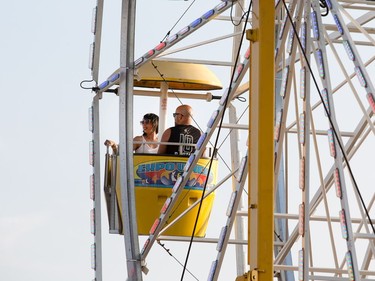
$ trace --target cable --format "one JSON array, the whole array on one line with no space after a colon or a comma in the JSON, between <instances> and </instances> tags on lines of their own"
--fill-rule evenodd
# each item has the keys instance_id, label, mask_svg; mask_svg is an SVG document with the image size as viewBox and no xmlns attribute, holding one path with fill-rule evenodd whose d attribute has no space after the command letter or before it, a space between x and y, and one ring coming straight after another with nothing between
<instances>
[{"instance_id":1,"label":"cable","mask_svg":"<svg viewBox=\"0 0 375 281\"><path fill-rule=\"evenodd\" d=\"M235 23L233 17L232 12L233 14L233 4L231 7L230 13L230 17L231 21L234 26L239 26L241 23L243 19L247 14L247 12L244 12L243 6L242 8L240 1L239 3L238 1L238 4L241 8L244 13L242 15L238 23Z\"/></svg>"},{"instance_id":2,"label":"cable","mask_svg":"<svg viewBox=\"0 0 375 281\"><path fill-rule=\"evenodd\" d=\"M222 148L221 147L229 136L233 130L233 128L231 128L228 133L225 137L218 149ZM235 124L239 124L238 123L241 119L249 107L248 105L244 110L242 114L239 117Z\"/></svg>"},{"instance_id":3,"label":"cable","mask_svg":"<svg viewBox=\"0 0 375 281\"><path fill-rule=\"evenodd\" d=\"M203 189L202 196L199 206L194 226L189 244L188 251L186 257L183 271L180 280L183 281L183 279L185 271L190 254L191 249L194 235L198 220L203 200L203 198L206 188L206 182ZM213 155L211 159L208 173L209 175L212 167L213 158L215 154L216 148L218 143L218 139L220 135L221 130L224 117L225 110L228 102L228 100L229 94L225 101L222 117L220 121L220 125L218 127L218 131L215 142ZM252 4L252 1L250 1L245 24L242 32L240 46L243 41L244 35L245 35L246 27ZM237 65L239 57L240 49L239 47L237 54L236 59L234 66L235 65ZM235 72L235 70L233 70L231 78L230 85L231 85L233 80ZM230 86L228 90L230 93L231 89L231 86Z\"/></svg>"},{"instance_id":4,"label":"cable","mask_svg":"<svg viewBox=\"0 0 375 281\"><path fill-rule=\"evenodd\" d=\"M365 211L367 218L375 235L375 228L362 196L362 195L359 189L350 165L349 161L346 156L344 149L339 139L338 134L329 113L328 109L325 104L317 82L315 76L313 72L305 51L302 46L298 33L293 23L291 16L284 0L282 0L289 20L293 29L294 34L295 34L305 59L307 65L311 74L314 84L322 102L324 109L327 114L328 119L336 140L338 144L343 157L347 165L348 171L352 180L354 186L361 201L362 207Z\"/></svg>"},{"instance_id":5,"label":"cable","mask_svg":"<svg viewBox=\"0 0 375 281\"><path fill-rule=\"evenodd\" d=\"M326 10L325 13L321 13L321 17L322 16L324 17L328 15L329 11L329 9L325 0L319 0L320 7Z\"/></svg>"},{"instance_id":6,"label":"cable","mask_svg":"<svg viewBox=\"0 0 375 281\"><path fill-rule=\"evenodd\" d=\"M167 249L164 245L166 244L162 244L159 239L158 241L157 239L157 243L173 258L174 258L174 259L179 265L183 266L181 262L175 257L174 257L170 251L170 249ZM192 272L187 269L187 270L194 279L199 281L199 280Z\"/></svg>"},{"instance_id":7,"label":"cable","mask_svg":"<svg viewBox=\"0 0 375 281\"><path fill-rule=\"evenodd\" d=\"M97 87L85 87L84 88L83 83L89 83L94 81L94 79L90 79L92 80L83 80L80 82L80 86L83 90L84 89L95 91L97 90Z\"/></svg>"},{"instance_id":8,"label":"cable","mask_svg":"<svg viewBox=\"0 0 375 281\"><path fill-rule=\"evenodd\" d=\"M246 102L246 98L245 97L241 97L240 96L236 97L237 100L241 102Z\"/></svg>"},{"instance_id":9,"label":"cable","mask_svg":"<svg viewBox=\"0 0 375 281\"><path fill-rule=\"evenodd\" d=\"M168 221L178 209L181 204L183 203L184 199L188 196L191 189L188 189L184 196L181 199L178 203L176 207L175 206L173 212L172 210L168 218L165 223L168 224ZM208 161L202 170L198 175L196 179L193 180L195 181L191 183L191 186L194 186L200 177L201 175L202 177L203 173L206 169L209 164L209 162ZM208 173L205 182L205 183L207 182L209 178L209 174Z\"/></svg>"},{"instance_id":10,"label":"cable","mask_svg":"<svg viewBox=\"0 0 375 281\"><path fill-rule=\"evenodd\" d=\"M279 234L275 231L274 230L274 235L278 238L280 242L284 242L280 234Z\"/></svg>"},{"instance_id":11,"label":"cable","mask_svg":"<svg viewBox=\"0 0 375 281\"><path fill-rule=\"evenodd\" d=\"M214 152L213 155L217 154L218 156L224 164L228 169L231 173L231 169L229 166L226 162L224 158L218 152L221 146L216 151L214 148ZM164 74L160 72L157 66L151 60L151 63L152 65L159 75L163 80L163 81L167 83L167 82L164 77ZM184 198L189 195L186 193L183 198L182 198L174 209L171 213L168 219L171 218L178 208L182 203ZM170 89L171 91L179 102L182 106L184 104L174 91L173 89ZM202 131L201 127L199 125L192 115L191 117L195 125ZM204 168L206 168L202 170L206 170L208 164L211 164L208 162ZM238 100L243 101L243 99L239 99L239 97L237 97ZM202 172L201 172L197 179L198 179L201 174L202 176ZM167 219L166 224L168 221Z\"/></svg>"},{"instance_id":12,"label":"cable","mask_svg":"<svg viewBox=\"0 0 375 281\"><path fill-rule=\"evenodd\" d=\"M170 219L177 210L183 201L188 195L189 189L188 191L181 199L178 203L177 205L171 213L166 222L166 224L168 223L168 219ZM233 128L231 128L228 133L223 140L216 151L220 150L222 146L226 141L233 130ZM193 187L194 185L201 175L203 175L203 170L204 172L209 164L209 161L204 167L198 176L192 184ZM238 118L235 123L236 125L240 121L246 112L248 108L248 105L243 111L241 115ZM222 159L226 165L229 171L232 172L232 171L223 158L219 154L220 159ZM207 174L206 183L209 177L209 174ZM247 194L248 194L246 190L244 188L243 191Z\"/></svg>"},{"instance_id":13,"label":"cable","mask_svg":"<svg viewBox=\"0 0 375 281\"><path fill-rule=\"evenodd\" d=\"M154 64L152 60L151 63L154 68L158 73L159 75L163 80L163 81L167 83L167 82L164 77L164 74L160 72L157 66L157 65ZM173 89L170 89L172 93L175 97L180 103L182 105L184 104L174 91ZM199 129L201 132L202 130L202 129L199 125L197 121L195 120L193 116L190 116L192 119L194 123ZM231 171L230 167L229 166L221 156L219 153L218 156L222 159L224 164L225 164L229 171ZM211 141L210 144L212 145ZM218 152L217 150L216 152Z\"/></svg>"},{"instance_id":14,"label":"cable","mask_svg":"<svg viewBox=\"0 0 375 281\"><path fill-rule=\"evenodd\" d=\"M233 130L233 128L231 128L229 132L225 137L218 149L220 149L223 144L224 144L226 140L229 136L230 134ZM239 124L238 123L241 119L249 107L250 106L247 106L239 117L235 124ZM247 190L243 187L242 189L245 194L248 195L248 194ZM246 100L245 97L244 99Z\"/></svg>"},{"instance_id":15,"label":"cable","mask_svg":"<svg viewBox=\"0 0 375 281\"><path fill-rule=\"evenodd\" d=\"M171 32L184 16L191 7L195 2L197 0L194 0L184 12L172 27L166 34L165 37L159 42L164 42L169 36ZM186 1L188 0L184 0Z\"/></svg>"}]
</instances>

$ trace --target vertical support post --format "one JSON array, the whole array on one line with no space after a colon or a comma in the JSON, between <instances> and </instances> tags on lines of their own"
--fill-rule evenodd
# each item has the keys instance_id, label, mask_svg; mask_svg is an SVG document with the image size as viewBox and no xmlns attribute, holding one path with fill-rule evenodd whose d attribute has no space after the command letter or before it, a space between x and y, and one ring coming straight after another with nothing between
<instances>
[{"instance_id":1,"label":"vertical support post","mask_svg":"<svg viewBox=\"0 0 375 281\"><path fill-rule=\"evenodd\" d=\"M234 63L235 63L239 48L240 48L240 40L239 40L235 37L233 37L232 50L232 62L234 66L232 67L231 72L233 72L233 68L235 67ZM242 7L246 6L244 4L244 0L240 0L236 2L238 2L238 5L235 5L235 17L241 18L241 17L243 13ZM234 33L240 33L243 29L244 24L242 21L238 24L234 25L233 30Z\"/></svg>"},{"instance_id":2,"label":"vertical support post","mask_svg":"<svg viewBox=\"0 0 375 281\"><path fill-rule=\"evenodd\" d=\"M230 133L230 139L231 161L231 166L233 171L237 167L239 167L241 159L241 154L239 148L239 133L237 129L233 129ZM245 245L236 245L235 248L236 258L237 272L238 276L244 273L247 267L246 265L245 250ZM234 227L235 239L241 240L245 239L244 235L245 235L244 225L245 217L237 216L234 223ZM228 105L228 115L230 124L234 124L238 121L236 108L230 103ZM238 204L238 209L242 209L244 206L244 199L242 196ZM232 190L235 192L237 180L232 176Z\"/></svg>"},{"instance_id":3,"label":"vertical support post","mask_svg":"<svg viewBox=\"0 0 375 281\"><path fill-rule=\"evenodd\" d=\"M98 82L99 64L100 58L101 40L102 28L103 8L103 4L104 0L97 0L96 12L95 19L95 27L92 27L95 29L94 46L93 62L92 77L96 84L97 86Z\"/></svg>"},{"instance_id":4,"label":"vertical support post","mask_svg":"<svg viewBox=\"0 0 375 281\"><path fill-rule=\"evenodd\" d=\"M303 220L304 227L302 237L301 236L302 248L300 254L303 258L302 269L302 276L303 280L309 280L310 257L311 253L310 220L310 154L310 147L311 115L311 86L310 88L311 80L311 76L306 74L305 81L305 98L303 102L304 126L303 130L304 132L304 143L301 148L301 156L303 160L300 169L303 169L303 187L301 197L302 202L301 206L304 215ZM304 19L306 26L306 44L305 48L306 56L301 59L302 64L307 70L310 63L312 41L311 34L311 22L310 13L305 12ZM304 11L310 11L311 1L306 1L304 5Z\"/></svg>"},{"instance_id":5,"label":"vertical support post","mask_svg":"<svg viewBox=\"0 0 375 281\"><path fill-rule=\"evenodd\" d=\"M258 1L253 1L253 29L247 31L247 37L250 41L251 50L250 67L250 116L249 149L250 153L249 170L249 224L248 250L251 279L265 280L269 281L273 280L274 222L274 141L273 137L274 117L274 89L275 73L274 62L275 12L274 1Z\"/></svg>"},{"instance_id":6,"label":"vertical support post","mask_svg":"<svg viewBox=\"0 0 375 281\"><path fill-rule=\"evenodd\" d=\"M166 126L167 115L168 95L168 84L165 82L161 82L160 85L160 98L159 117L159 131L161 135L165 130Z\"/></svg>"},{"instance_id":7,"label":"vertical support post","mask_svg":"<svg viewBox=\"0 0 375 281\"><path fill-rule=\"evenodd\" d=\"M232 169L239 166L241 159L240 151L238 147L239 135L238 130L235 129L230 132L231 161L231 165ZM245 245L236 245L235 248L237 270L237 274L240 275L246 270ZM244 239L245 232L244 227L244 218L237 216L234 223L234 227L235 239ZM231 69L231 73L234 71L236 58L238 51L240 47L240 41L233 37L232 50L232 60L233 66ZM234 125L237 121L237 115L236 108L230 103L228 107L229 113L229 123ZM244 0L239 0L239 5L235 5L235 17L241 17L243 12L241 7L244 7ZM242 31L244 23L242 21L239 25L234 25L233 30L234 33ZM244 205L244 200L245 199L241 198L237 209L241 209ZM235 190L236 186L236 179L232 176L232 189Z\"/></svg>"},{"instance_id":8,"label":"vertical support post","mask_svg":"<svg viewBox=\"0 0 375 281\"><path fill-rule=\"evenodd\" d=\"M100 141L99 118L99 100L102 94L98 94L94 96L92 104L93 112L93 139L94 145L93 150L94 156L93 166L94 188L94 199L93 197L94 211L94 255L91 257L94 258L94 262L95 278L98 281L102 281L102 244L101 221L101 209L100 174Z\"/></svg>"},{"instance_id":9,"label":"vertical support post","mask_svg":"<svg viewBox=\"0 0 375 281\"><path fill-rule=\"evenodd\" d=\"M101 94L96 94L93 99L92 105L93 123L92 133L93 133L92 137L94 144L93 151L94 155L93 170L94 189L93 193L94 216L93 220L94 226L94 242L92 251L94 251L92 258L92 265L94 265L95 275L95 281L102 281L102 244L101 221L101 207L100 178L100 141L99 118L99 101L101 98ZM92 70L92 78L98 85L98 79L100 55L101 38L102 28L103 4L103 0L98 0L95 9L96 14L94 16L95 26L92 27L94 34L94 48Z\"/></svg>"},{"instance_id":10,"label":"vertical support post","mask_svg":"<svg viewBox=\"0 0 375 281\"><path fill-rule=\"evenodd\" d=\"M132 148L133 132L133 90L134 68L133 64L134 60L135 13L136 9L136 0L122 0L121 27L120 69L119 102L119 139L120 175L120 182L122 209L122 215L124 234L125 251L127 267L128 281L137 281L142 280L141 266L136 215L135 197L134 184Z\"/></svg>"}]
</instances>

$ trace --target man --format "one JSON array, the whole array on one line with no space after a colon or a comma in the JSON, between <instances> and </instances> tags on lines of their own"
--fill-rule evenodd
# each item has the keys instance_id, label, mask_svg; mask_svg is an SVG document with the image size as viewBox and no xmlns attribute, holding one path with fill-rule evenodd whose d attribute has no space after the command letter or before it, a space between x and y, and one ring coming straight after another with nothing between
<instances>
[{"instance_id":1,"label":"man","mask_svg":"<svg viewBox=\"0 0 375 281\"><path fill-rule=\"evenodd\" d=\"M198 140L201 135L201 131L192 125L192 116L193 112L191 107L188 105L182 105L178 106L173 114L175 121L175 126L167 129L163 134L161 139L161 143L166 142L180 143L187 144L196 144ZM195 150L194 146L184 145L166 145L161 144L158 150L158 154L186 155L190 155Z\"/></svg>"}]
</instances>

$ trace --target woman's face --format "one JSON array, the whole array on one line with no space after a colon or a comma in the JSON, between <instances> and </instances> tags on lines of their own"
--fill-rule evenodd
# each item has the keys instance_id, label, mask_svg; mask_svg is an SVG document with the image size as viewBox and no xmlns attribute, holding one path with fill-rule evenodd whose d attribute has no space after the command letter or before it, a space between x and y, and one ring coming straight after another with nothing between
<instances>
[{"instance_id":1,"label":"woman's face","mask_svg":"<svg viewBox=\"0 0 375 281\"><path fill-rule=\"evenodd\" d=\"M149 134L153 133L154 131L153 125L150 119L144 119L139 123L141 123L143 130L144 133Z\"/></svg>"}]
</instances>

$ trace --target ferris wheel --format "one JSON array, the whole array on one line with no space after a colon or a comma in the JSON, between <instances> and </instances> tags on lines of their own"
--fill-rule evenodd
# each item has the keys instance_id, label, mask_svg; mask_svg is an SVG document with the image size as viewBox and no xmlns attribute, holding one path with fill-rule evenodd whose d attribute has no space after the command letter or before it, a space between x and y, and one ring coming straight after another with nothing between
<instances>
[{"instance_id":1,"label":"ferris wheel","mask_svg":"<svg viewBox=\"0 0 375 281\"><path fill-rule=\"evenodd\" d=\"M247 280L262 279L265 270L272 279L288 280L375 280L375 246L373 162L375 143L375 93L372 74L375 70L375 1L291 1L272 2L274 9L274 24L268 22L268 29L258 28L262 13L258 13L260 1L220 1L210 8L201 12L175 33L171 33L139 57L127 56L121 59L121 67L96 86L93 104L90 110L92 166L92 231L94 238L92 249L92 264L96 280L105 280L102 270L103 262L101 211L108 213L109 232L124 236L126 259L122 265L127 268L129 280L177 280ZM177 159L160 156L136 156L121 147L130 147L128 125L132 120L132 100L124 91L146 96L160 96L160 115L162 122L167 118L161 101L171 96L184 103L191 98L205 114L207 125L200 126L203 133L191 155ZM105 161L100 154L99 104L108 92L116 92L123 107L120 111L120 120L120 153L108 151ZM259 158L272 156L271 164L257 166L252 162L255 146L250 133L254 116L271 119L271 137L256 140L271 143L272 150L259 153ZM256 232L265 219L254 216L264 202L255 198L264 191L254 184L254 178L268 177L272 184L266 190L273 192L271 224L271 242ZM97 2L93 32L95 36L90 65L94 80L98 82L102 1ZM264 107L252 107L263 94L252 91L255 80L272 85L274 92L269 102L271 113ZM264 30L271 30L274 44L271 54L263 59L252 46L265 40ZM124 29L123 50L131 54L132 19L130 15ZM257 267L265 260L261 253L263 246L272 250L271 268ZM154 172L160 167L156 186L150 185L140 168ZM220 86L214 71L226 73L227 81ZM272 73L275 81L259 80L262 73ZM136 8L124 0L124 14ZM262 64L271 58L273 69L266 69ZM100 206L100 197L105 197L107 209ZM176 69L171 66L185 69L178 78ZM258 122L260 131L270 123ZM100 176L105 167L103 187ZM130 165L129 172L120 170ZM127 71L129 64L134 71ZM202 177L206 180L197 184ZM191 50L198 50L193 56Z\"/></svg>"}]
</instances>

